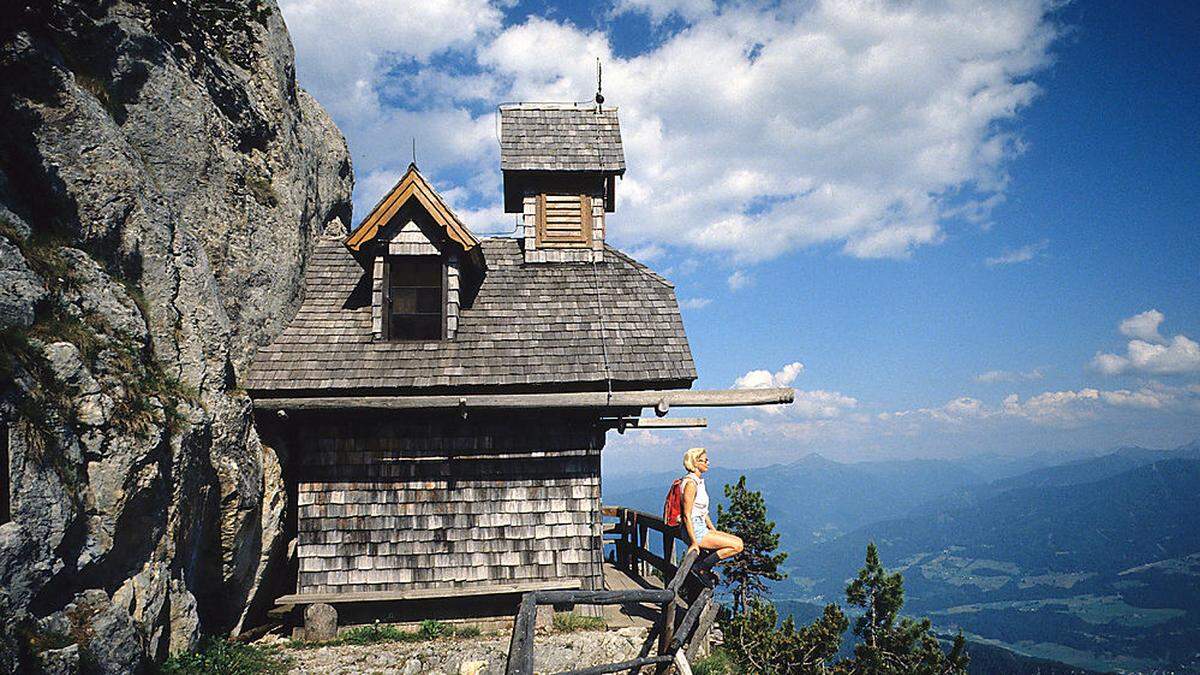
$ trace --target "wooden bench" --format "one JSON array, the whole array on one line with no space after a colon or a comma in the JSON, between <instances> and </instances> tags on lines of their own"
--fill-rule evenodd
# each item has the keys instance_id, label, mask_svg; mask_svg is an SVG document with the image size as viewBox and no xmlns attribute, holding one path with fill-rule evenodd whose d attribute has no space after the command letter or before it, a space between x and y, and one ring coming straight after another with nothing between
<instances>
[{"instance_id":1,"label":"wooden bench","mask_svg":"<svg viewBox=\"0 0 1200 675\"><path fill-rule=\"evenodd\" d=\"M361 602L380 602L434 599L458 597L521 594L534 591L579 589L582 583L577 579L562 580L448 588L415 589L396 591L301 593L282 596L276 600L276 606L291 606L321 603L330 604Z\"/></svg>"}]
</instances>

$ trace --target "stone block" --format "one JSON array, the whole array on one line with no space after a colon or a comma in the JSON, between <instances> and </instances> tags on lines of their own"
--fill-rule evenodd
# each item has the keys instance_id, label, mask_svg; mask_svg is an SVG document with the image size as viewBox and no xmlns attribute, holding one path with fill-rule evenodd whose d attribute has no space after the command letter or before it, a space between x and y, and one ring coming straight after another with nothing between
<instances>
[{"instance_id":1,"label":"stone block","mask_svg":"<svg viewBox=\"0 0 1200 675\"><path fill-rule=\"evenodd\" d=\"M336 639L338 619L336 609L332 606L321 602L307 606L304 613L305 621L305 639L312 642L321 642Z\"/></svg>"}]
</instances>

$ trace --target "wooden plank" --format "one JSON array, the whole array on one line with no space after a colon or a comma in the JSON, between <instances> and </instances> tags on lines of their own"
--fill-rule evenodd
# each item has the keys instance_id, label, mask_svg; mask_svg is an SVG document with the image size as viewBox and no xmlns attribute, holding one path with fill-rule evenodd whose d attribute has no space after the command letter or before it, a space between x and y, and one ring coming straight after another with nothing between
<instances>
[{"instance_id":1,"label":"wooden plank","mask_svg":"<svg viewBox=\"0 0 1200 675\"><path fill-rule=\"evenodd\" d=\"M659 654L666 655L675 633L675 620L676 602L671 602L664 608L661 620L662 626L659 637ZM698 555L698 551L688 551L681 562L674 576L668 584L667 588L675 597L678 593Z\"/></svg>"},{"instance_id":2,"label":"wooden plank","mask_svg":"<svg viewBox=\"0 0 1200 675\"><path fill-rule=\"evenodd\" d=\"M534 663L533 641L536 618L537 592L526 593L522 599L514 625L507 662L506 675L532 675Z\"/></svg>"},{"instance_id":3,"label":"wooden plank","mask_svg":"<svg viewBox=\"0 0 1200 675\"><path fill-rule=\"evenodd\" d=\"M644 547L636 547L634 550L634 555L637 559L654 567L664 573L664 575L669 575L674 572L674 566L669 563L666 559L651 552Z\"/></svg>"},{"instance_id":4,"label":"wooden plank","mask_svg":"<svg viewBox=\"0 0 1200 675\"><path fill-rule=\"evenodd\" d=\"M586 243L591 243L593 236L593 224L591 198L589 195L580 195L581 228L582 240Z\"/></svg>"},{"instance_id":5,"label":"wooden plank","mask_svg":"<svg viewBox=\"0 0 1200 675\"><path fill-rule=\"evenodd\" d=\"M536 198L535 215L535 221L536 245L540 247L545 237L546 227L546 195L543 193L539 193Z\"/></svg>"},{"instance_id":6,"label":"wooden plank","mask_svg":"<svg viewBox=\"0 0 1200 675\"><path fill-rule=\"evenodd\" d=\"M685 641L690 639L692 630L699 620L701 615L706 609L712 597L712 590L704 587L692 603L671 640L668 648L671 653L680 648Z\"/></svg>"},{"instance_id":7,"label":"wooden plank","mask_svg":"<svg viewBox=\"0 0 1200 675\"><path fill-rule=\"evenodd\" d=\"M614 418L605 421L610 427L620 429L624 428L665 429L688 428L706 428L708 424L707 418Z\"/></svg>"},{"instance_id":8,"label":"wooden plank","mask_svg":"<svg viewBox=\"0 0 1200 675\"><path fill-rule=\"evenodd\" d=\"M699 655L700 648L707 642L708 635L719 613L720 605L715 601L710 599L708 606L702 614L696 629L686 645L685 650L685 655L689 662L694 662Z\"/></svg>"},{"instance_id":9,"label":"wooden plank","mask_svg":"<svg viewBox=\"0 0 1200 675\"><path fill-rule=\"evenodd\" d=\"M339 592L325 593L299 593L282 596L276 600L276 605L324 603L328 604L358 602L375 602L432 599L440 598L528 593L532 591L577 589L582 585L579 579L564 579L562 580L454 588L415 589L400 591Z\"/></svg>"},{"instance_id":10,"label":"wooden plank","mask_svg":"<svg viewBox=\"0 0 1200 675\"><path fill-rule=\"evenodd\" d=\"M535 393L527 394L483 394L392 396L363 396L254 398L254 408L266 411L436 409L456 409L460 407L482 409L593 408L603 409L653 407L665 399L673 407L733 407L792 403L794 399L794 390L790 388L767 389L703 390L647 390L600 392Z\"/></svg>"}]
</instances>

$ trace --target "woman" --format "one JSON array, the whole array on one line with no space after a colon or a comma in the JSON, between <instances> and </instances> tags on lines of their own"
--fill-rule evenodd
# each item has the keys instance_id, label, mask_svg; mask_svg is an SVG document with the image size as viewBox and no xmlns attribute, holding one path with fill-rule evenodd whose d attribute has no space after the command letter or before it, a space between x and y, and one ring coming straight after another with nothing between
<instances>
[{"instance_id":1,"label":"woman","mask_svg":"<svg viewBox=\"0 0 1200 675\"><path fill-rule=\"evenodd\" d=\"M710 469L706 450L700 446L686 450L683 460L684 466L688 473L682 481L683 494L682 523L690 541L689 552L704 549L710 552L699 557L692 569L706 574L710 583L716 579L710 569L719 561L727 559L743 551L743 542L740 537L717 530L708 514L709 499L702 475Z\"/></svg>"}]
</instances>

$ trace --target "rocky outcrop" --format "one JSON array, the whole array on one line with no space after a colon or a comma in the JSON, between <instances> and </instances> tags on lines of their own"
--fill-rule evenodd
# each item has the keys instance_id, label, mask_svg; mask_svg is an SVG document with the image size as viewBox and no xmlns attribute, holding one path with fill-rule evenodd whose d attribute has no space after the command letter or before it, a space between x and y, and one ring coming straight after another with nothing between
<instances>
[{"instance_id":1,"label":"rocky outcrop","mask_svg":"<svg viewBox=\"0 0 1200 675\"><path fill-rule=\"evenodd\" d=\"M6 4L0 15L0 417L9 440L12 518L0 527L0 670L39 666L59 671L89 664L107 672L127 672L194 645L200 633L237 631L264 600L255 596L282 558L285 495L279 458L257 438L247 394L237 388L238 375L258 345L271 340L297 308L311 240L331 224L349 222L352 175L345 141L318 104L295 84L292 48L277 7L261 0L60 2Z\"/></svg>"}]
</instances>

